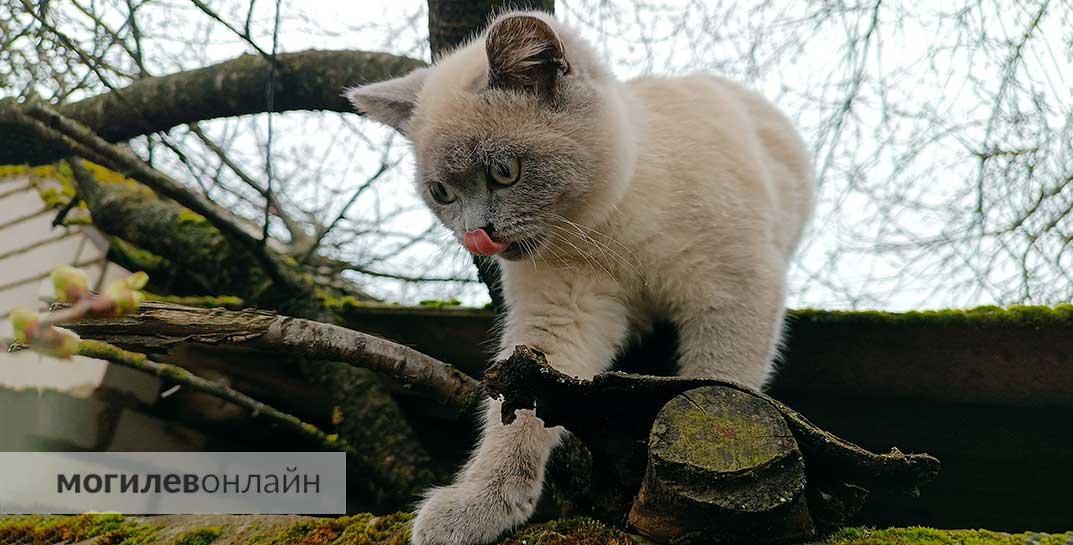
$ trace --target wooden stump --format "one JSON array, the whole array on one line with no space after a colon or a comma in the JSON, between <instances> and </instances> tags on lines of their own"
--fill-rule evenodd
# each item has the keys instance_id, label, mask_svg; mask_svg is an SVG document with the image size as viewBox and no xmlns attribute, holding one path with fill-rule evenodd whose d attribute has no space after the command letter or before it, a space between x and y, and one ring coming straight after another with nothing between
<instances>
[{"instance_id":1,"label":"wooden stump","mask_svg":"<svg viewBox=\"0 0 1073 545\"><path fill-rule=\"evenodd\" d=\"M671 399L658 414L650 433L648 465L641 488L629 514L628 522L642 534L659 542L672 543L737 543L768 544L805 540L816 533L805 499L805 468L801 452L782 414L768 400L748 392L721 386L706 386L684 392Z\"/></svg>"}]
</instances>

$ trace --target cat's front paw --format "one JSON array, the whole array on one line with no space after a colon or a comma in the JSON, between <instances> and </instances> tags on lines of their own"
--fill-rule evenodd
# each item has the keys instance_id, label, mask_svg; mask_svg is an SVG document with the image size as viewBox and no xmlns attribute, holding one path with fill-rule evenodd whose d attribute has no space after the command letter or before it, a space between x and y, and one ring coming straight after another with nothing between
<instances>
[{"instance_id":1,"label":"cat's front paw","mask_svg":"<svg viewBox=\"0 0 1073 545\"><path fill-rule=\"evenodd\" d=\"M479 483L460 482L450 486L431 490L418 508L412 531L412 545L474 545L492 543L505 532L525 522L532 513L536 498L529 498L530 494L505 494L501 491L490 491Z\"/></svg>"}]
</instances>

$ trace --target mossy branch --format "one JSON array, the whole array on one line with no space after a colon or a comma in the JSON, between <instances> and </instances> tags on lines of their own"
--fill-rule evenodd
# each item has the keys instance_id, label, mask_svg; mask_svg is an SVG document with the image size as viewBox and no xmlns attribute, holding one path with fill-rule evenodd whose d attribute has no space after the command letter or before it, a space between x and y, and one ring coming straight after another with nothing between
<instances>
[{"instance_id":1,"label":"mossy branch","mask_svg":"<svg viewBox=\"0 0 1073 545\"><path fill-rule=\"evenodd\" d=\"M350 445L335 435L327 434L315 426L287 413L280 411L220 383L201 378L178 366L151 361L143 354L127 351L105 342L93 340L82 340L79 344L78 355L105 360L115 364L149 374L235 404L251 411L254 415L266 418L305 437L326 450L341 451L350 454L356 454Z\"/></svg>"}]
</instances>

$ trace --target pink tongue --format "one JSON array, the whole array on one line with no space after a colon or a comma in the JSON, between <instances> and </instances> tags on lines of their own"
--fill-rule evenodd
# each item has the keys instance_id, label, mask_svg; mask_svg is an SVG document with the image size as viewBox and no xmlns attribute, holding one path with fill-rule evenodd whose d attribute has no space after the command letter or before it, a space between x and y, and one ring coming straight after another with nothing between
<instances>
[{"instance_id":1,"label":"pink tongue","mask_svg":"<svg viewBox=\"0 0 1073 545\"><path fill-rule=\"evenodd\" d=\"M510 245L506 243L500 243L493 241L483 229L475 229L477 230L467 231L464 235L464 244L468 251L474 254L488 256L495 255L507 249Z\"/></svg>"}]
</instances>

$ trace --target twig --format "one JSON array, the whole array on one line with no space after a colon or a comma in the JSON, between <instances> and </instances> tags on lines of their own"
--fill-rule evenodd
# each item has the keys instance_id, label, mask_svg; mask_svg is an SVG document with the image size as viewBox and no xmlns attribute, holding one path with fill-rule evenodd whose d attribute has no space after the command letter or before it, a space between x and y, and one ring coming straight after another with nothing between
<instances>
[{"instance_id":1,"label":"twig","mask_svg":"<svg viewBox=\"0 0 1073 545\"><path fill-rule=\"evenodd\" d=\"M249 174L228 155L225 149L207 135L201 128L198 123L190 123L187 128L204 144L206 148L219 158L223 164L229 169L243 182L267 200L273 209L276 216L282 220L291 238L291 247L306 248L311 242L311 238L297 221L292 218L284 209L275 192L270 192Z\"/></svg>"},{"instance_id":2,"label":"twig","mask_svg":"<svg viewBox=\"0 0 1073 545\"><path fill-rule=\"evenodd\" d=\"M272 55L259 46L252 38L248 31L248 27L246 32L241 31L226 21L217 13L208 6L199 0L190 0L196 7L208 16L222 25L237 36L241 38L257 51L261 55L267 59L272 60Z\"/></svg>"},{"instance_id":3,"label":"twig","mask_svg":"<svg viewBox=\"0 0 1073 545\"><path fill-rule=\"evenodd\" d=\"M79 355L100 359L158 377L225 400L250 410L254 416L262 416L280 424L315 442L325 449L345 452L349 454L356 454L350 445L337 436L327 434L315 426L287 413L283 412L219 383L203 379L178 366L150 361L144 354L126 351L107 343L94 340L81 340L79 347Z\"/></svg>"}]
</instances>

